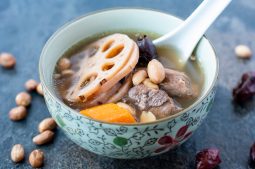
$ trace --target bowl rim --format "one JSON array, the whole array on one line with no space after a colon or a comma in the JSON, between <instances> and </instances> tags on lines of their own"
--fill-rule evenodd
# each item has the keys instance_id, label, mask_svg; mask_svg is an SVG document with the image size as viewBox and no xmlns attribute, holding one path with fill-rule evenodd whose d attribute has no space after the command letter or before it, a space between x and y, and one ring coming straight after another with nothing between
<instances>
[{"instance_id":1,"label":"bowl rim","mask_svg":"<svg viewBox=\"0 0 255 169\"><path fill-rule=\"evenodd\" d=\"M116 7L114 8L109 8L98 10L84 14L73 19L67 22L58 28L50 37L46 42L41 52L39 60L39 77L44 90L46 90L49 95L68 110L72 113L78 113L76 114L84 117L84 118L100 123L116 126L140 126L147 125L158 124L162 122L169 121L189 111L196 106L209 95L215 86L218 78L219 72L219 59L215 50L215 48L205 35L204 34L202 38L201 39L203 38L208 41L208 42L212 49L216 62L216 69L214 78L209 88L203 96L198 98L195 102L188 107L181 111L173 115L157 120L152 122L142 123L112 123L99 120L96 120L81 114L77 111L73 109L68 106L60 99L53 93L49 90L48 86L45 84L43 71L42 70L42 58L49 45L49 44L56 36L56 35L69 25L70 25L78 21L83 18L97 14L101 13L106 12L121 10L134 10L145 11L149 12L149 11L171 16L182 21L184 20L181 18L163 11L156 9L137 7Z\"/></svg>"}]
</instances>

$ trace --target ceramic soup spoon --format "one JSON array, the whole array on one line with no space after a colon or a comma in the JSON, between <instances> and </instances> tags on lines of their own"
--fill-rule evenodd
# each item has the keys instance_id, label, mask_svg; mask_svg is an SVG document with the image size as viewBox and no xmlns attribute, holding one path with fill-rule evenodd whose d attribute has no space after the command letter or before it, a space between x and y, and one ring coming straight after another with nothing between
<instances>
[{"instance_id":1,"label":"ceramic soup spoon","mask_svg":"<svg viewBox=\"0 0 255 169\"><path fill-rule=\"evenodd\" d=\"M181 63L186 63L186 62L191 55L194 49L201 38L205 32L218 16L219 16L232 0L204 0L199 6L182 24L172 31L153 41L153 43L157 46L165 46L170 47L173 52L178 55L179 61Z\"/></svg>"}]
</instances>

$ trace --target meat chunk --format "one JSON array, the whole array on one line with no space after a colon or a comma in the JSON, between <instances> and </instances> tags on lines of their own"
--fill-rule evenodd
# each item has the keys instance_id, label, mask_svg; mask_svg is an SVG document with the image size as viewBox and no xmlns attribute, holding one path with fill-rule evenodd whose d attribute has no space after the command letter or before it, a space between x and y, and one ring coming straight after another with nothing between
<instances>
[{"instance_id":1,"label":"meat chunk","mask_svg":"<svg viewBox=\"0 0 255 169\"><path fill-rule=\"evenodd\" d=\"M159 119L170 116L171 115L173 115L182 110L182 109L178 103L171 98L169 96L169 100L162 105L157 107L153 107L148 110L153 113L156 117L158 119Z\"/></svg>"},{"instance_id":2,"label":"meat chunk","mask_svg":"<svg viewBox=\"0 0 255 169\"><path fill-rule=\"evenodd\" d=\"M187 75L182 72L177 71L169 69L165 69L166 76L164 81L161 83L160 84L160 88L166 91L170 96L174 97L178 97L187 98L192 97L196 94L195 93L192 88L191 80L190 79Z\"/></svg>"},{"instance_id":3,"label":"meat chunk","mask_svg":"<svg viewBox=\"0 0 255 169\"><path fill-rule=\"evenodd\" d=\"M162 90L158 90L149 88L142 84L135 86L129 90L128 95L128 101L137 106L140 111L151 111L157 118L157 119L169 116L170 115L174 114L182 110L182 108L171 98L170 98L166 92Z\"/></svg>"},{"instance_id":4,"label":"meat chunk","mask_svg":"<svg viewBox=\"0 0 255 169\"><path fill-rule=\"evenodd\" d=\"M166 92L165 92L162 90L158 90L149 88L142 84L135 86L129 90L128 94L128 98L129 96L131 102L135 104L140 110L144 110L150 107L157 106L159 106L166 102L168 102L167 101L169 97Z\"/></svg>"}]
</instances>

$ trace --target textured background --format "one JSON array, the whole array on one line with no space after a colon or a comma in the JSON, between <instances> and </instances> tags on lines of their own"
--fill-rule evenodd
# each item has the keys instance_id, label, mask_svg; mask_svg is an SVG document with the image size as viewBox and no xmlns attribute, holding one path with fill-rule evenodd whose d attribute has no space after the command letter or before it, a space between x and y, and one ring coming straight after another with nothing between
<instances>
[{"instance_id":1,"label":"textured background","mask_svg":"<svg viewBox=\"0 0 255 169\"><path fill-rule=\"evenodd\" d=\"M0 169L19 168L30 168L27 161L29 152L36 148L42 149L45 153L46 159L44 168L53 169L64 168L88 168L99 169L103 168L112 169L116 168L129 169L134 168L188 169L194 167L194 157L197 151L203 148L214 146L221 150L222 163L220 169L246 169L250 146L255 140L255 132L254 128L255 116L254 102L244 108L234 106L231 100L231 90L236 84L242 73L249 70L255 69L255 58L245 62L236 58L233 50L236 44L243 43L249 45L255 52L255 25L254 21L255 13L255 5L254 0L235 0L213 26L208 30L207 35L214 45L220 59L221 67L217 93L214 106L203 124L189 141L177 149L157 157L149 158L141 160L117 160L99 156L82 149L66 138L62 132L58 130L53 144L37 147L32 142L32 137L36 135L38 122L49 115L42 97L33 94L33 101L29 111L28 117L23 122L11 122L8 118L8 111L15 106L15 94L25 89L23 85L26 80L30 78L38 79L38 64L39 56L43 46L48 38L55 30L68 21L89 12L101 9L115 7L143 7L157 9L185 18L194 10L201 0L119 0L111 0L105 1L101 0L70 0L66 1L56 0L0 0L0 52L5 51L13 53L17 59L17 64L14 70L5 70L0 68ZM26 161L21 164L12 164L9 155L12 144L20 143L24 145L26 152Z\"/></svg>"}]
</instances>

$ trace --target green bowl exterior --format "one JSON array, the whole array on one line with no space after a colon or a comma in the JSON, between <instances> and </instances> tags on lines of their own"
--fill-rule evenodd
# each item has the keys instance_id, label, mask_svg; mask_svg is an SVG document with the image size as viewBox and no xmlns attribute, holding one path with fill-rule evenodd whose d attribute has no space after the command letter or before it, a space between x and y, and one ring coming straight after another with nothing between
<instances>
[{"instance_id":1,"label":"green bowl exterior","mask_svg":"<svg viewBox=\"0 0 255 169\"><path fill-rule=\"evenodd\" d=\"M215 92L214 87L201 102L188 111L175 118L151 124L144 124L139 126L111 124L107 124L91 120L73 110L67 109L57 100L46 90L44 90L44 95L46 103L50 113L57 123L59 127L63 130L67 137L77 144L85 149L97 154L113 158L124 159L132 159L143 158L160 154L168 151L181 144L187 140L200 125L207 115L213 103Z\"/></svg>"}]
</instances>

